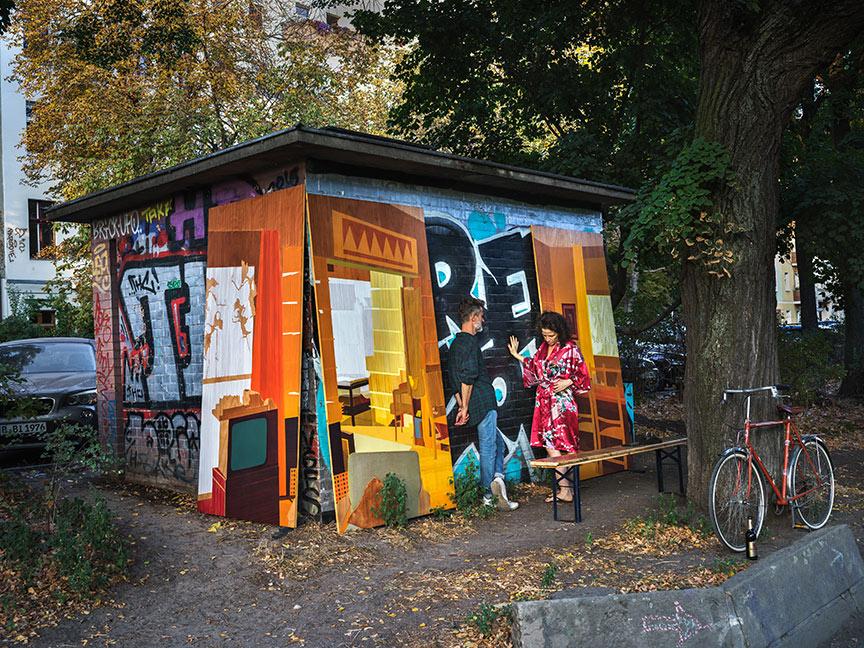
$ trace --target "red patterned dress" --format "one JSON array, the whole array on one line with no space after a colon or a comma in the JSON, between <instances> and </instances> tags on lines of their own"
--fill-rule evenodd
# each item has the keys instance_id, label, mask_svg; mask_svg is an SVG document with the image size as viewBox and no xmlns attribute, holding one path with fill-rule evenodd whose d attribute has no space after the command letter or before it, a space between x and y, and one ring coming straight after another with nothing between
<instances>
[{"instance_id":1,"label":"red patterned dress","mask_svg":"<svg viewBox=\"0 0 864 648\"><path fill-rule=\"evenodd\" d=\"M526 387L537 386L530 444L535 447L551 447L564 454L577 452L579 447L578 430L578 412L576 400L576 393L590 389L590 378L587 366L575 342L569 341L555 349L547 359L548 345L544 341L533 358L525 358L522 363L523 373L523 382ZM565 379L573 380L573 385L556 394L553 389L556 382Z\"/></svg>"}]
</instances>

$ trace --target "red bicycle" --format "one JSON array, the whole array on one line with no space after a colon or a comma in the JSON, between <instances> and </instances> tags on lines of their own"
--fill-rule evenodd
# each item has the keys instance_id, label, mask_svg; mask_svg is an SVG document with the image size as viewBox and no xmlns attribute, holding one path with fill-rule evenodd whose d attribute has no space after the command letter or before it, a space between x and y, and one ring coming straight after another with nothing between
<instances>
[{"instance_id":1,"label":"red bicycle","mask_svg":"<svg viewBox=\"0 0 864 648\"><path fill-rule=\"evenodd\" d=\"M745 539L748 516L753 519L753 527L758 537L762 529L766 508L766 499L762 476L774 492L777 506L791 506L793 525L797 516L808 529L818 529L825 525L832 511L834 496L834 479L832 462L824 441L816 435L801 435L793 417L804 409L780 403L777 407L783 419L751 422L750 414L751 396L768 391L775 398L781 397L777 385L751 389L732 389L724 391L724 402L731 395L746 395L746 411L743 430L739 430L735 446L726 449L715 464L709 484L709 512L716 533L723 544L733 551L743 552L746 546ZM750 440L751 430L782 425L785 435L781 477L775 482Z\"/></svg>"}]
</instances>

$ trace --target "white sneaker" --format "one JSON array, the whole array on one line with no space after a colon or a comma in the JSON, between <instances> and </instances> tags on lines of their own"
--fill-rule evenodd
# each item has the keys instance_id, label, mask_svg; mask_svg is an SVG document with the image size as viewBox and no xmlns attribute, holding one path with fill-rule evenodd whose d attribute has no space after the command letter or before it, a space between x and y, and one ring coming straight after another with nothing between
<instances>
[{"instance_id":1,"label":"white sneaker","mask_svg":"<svg viewBox=\"0 0 864 648\"><path fill-rule=\"evenodd\" d=\"M490 495L485 495L483 496L482 505L485 507L491 507L494 505L494 501L492 496Z\"/></svg>"},{"instance_id":2,"label":"white sneaker","mask_svg":"<svg viewBox=\"0 0 864 648\"><path fill-rule=\"evenodd\" d=\"M519 505L515 502L510 502L507 497L506 485L503 479L499 475L492 480L490 487L493 494L497 499L498 509L501 511L511 511L517 509Z\"/></svg>"}]
</instances>

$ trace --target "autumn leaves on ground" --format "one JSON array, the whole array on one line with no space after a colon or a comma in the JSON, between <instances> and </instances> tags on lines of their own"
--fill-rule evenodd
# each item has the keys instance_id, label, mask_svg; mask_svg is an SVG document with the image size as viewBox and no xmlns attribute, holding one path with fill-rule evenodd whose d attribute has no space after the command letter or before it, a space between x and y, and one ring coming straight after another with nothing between
<instances>
[{"instance_id":1,"label":"autumn leaves on ground","mask_svg":"<svg viewBox=\"0 0 864 648\"><path fill-rule=\"evenodd\" d=\"M583 524L555 523L543 498L549 490L537 485L518 486L516 496L523 506L512 514L497 513L486 519L456 515L413 520L403 529L379 529L338 535L333 524L307 524L279 539L272 539L273 527L204 517L195 511L193 498L144 488L97 482L128 544L130 562L123 577L110 574L88 597L74 591L68 578L57 577L57 549L40 573L25 578L10 554L6 537L0 557L0 642L56 645L348 645L508 645L507 603L587 592L597 594L716 585L748 565L745 560L722 549L705 519L678 496L657 494L652 457L630 471L583 483ZM864 456L864 406L841 403L811 408L802 418L802 429L824 435L834 456L837 482L834 523L848 523L861 538L864 482L855 468ZM770 516L759 543L763 555L791 543L805 531L791 529L788 515ZM641 413L658 420L675 420L681 408L674 398L646 403ZM3 481L4 501L13 484ZM0 513L7 521L12 513L7 505Z\"/></svg>"}]
</instances>

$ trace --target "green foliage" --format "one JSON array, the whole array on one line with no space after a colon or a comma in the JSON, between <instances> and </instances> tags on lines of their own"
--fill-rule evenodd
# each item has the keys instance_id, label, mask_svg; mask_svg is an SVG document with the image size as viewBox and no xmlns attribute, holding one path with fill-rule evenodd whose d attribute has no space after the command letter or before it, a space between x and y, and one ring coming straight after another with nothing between
<instances>
[{"instance_id":1,"label":"green foliage","mask_svg":"<svg viewBox=\"0 0 864 648\"><path fill-rule=\"evenodd\" d=\"M0 520L0 561L6 561L20 572L25 583L29 583L37 572L41 569L44 552L43 547L45 534L32 525L20 510L15 510L7 520Z\"/></svg>"},{"instance_id":2,"label":"green foliage","mask_svg":"<svg viewBox=\"0 0 864 648\"><path fill-rule=\"evenodd\" d=\"M93 505L76 498L72 500L64 500L59 507L55 530L48 544L54 551L60 575L67 578L72 590L78 592L92 591L105 585L114 575L122 573L128 561L127 547L112 521L110 512L103 499L97 499Z\"/></svg>"},{"instance_id":3,"label":"green foliage","mask_svg":"<svg viewBox=\"0 0 864 648\"><path fill-rule=\"evenodd\" d=\"M396 474L391 472L386 474L380 494L380 506L372 508L373 514L382 518L388 527L404 527L407 523L406 507L407 499L407 491L405 481Z\"/></svg>"},{"instance_id":4,"label":"green foliage","mask_svg":"<svg viewBox=\"0 0 864 648\"><path fill-rule=\"evenodd\" d=\"M781 383L790 385L792 398L795 402L805 405L813 404L829 383L841 379L845 372L843 366L835 361L835 343L836 333L829 331L818 331L807 334L780 330L778 336L778 360Z\"/></svg>"},{"instance_id":5,"label":"green foliage","mask_svg":"<svg viewBox=\"0 0 864 648\"><path fill-rule=\"evenodd\" d=\"M722 185L731 183L729 152L718 143L696 138L682 150L656 184L641 191L637 201L623 210L635 216L630 233L625 242L625 263L632 263L642 248L653 249L672 258L705 264L710 274L718 277L731 276L731 269L734 263L734 255L728 247L728 238L733 232L732 226L724 223L723 216L713 209L712 194Z\"/></svg>"},{"instance_id":6,"label":"green foliage","mask_svg":"<svg viewBox=\"0 0 864 648\"><path fill-rule=\"evenodd\" d=\"M678 129L691 123L695 102L697 70L695 16L693 3L626 0L610 3L597 0L540 7L510 0L442 3L431 0L395 0L386 4L381 12L360 11L353 20L360 31L379 41L412 45L411 51L396 68L396 76L406 88L390 114L392 128L398 133L466 155L543 168L555 172L639 186L665 156L663 144Z\"/></svg>"},{"instance_id":7,"label":"green foliage","mask_svg":"<svg viewBox=\"0 0 864 648\"><path fill-rule=\"evenodd\" d=\"M484 492L480 483L479 466L473 457L466 462L465 470L450 481L454 487L454 494L449 495L461 514L467 517L473 517L488 518L494 511L494 507L483 505Z\"/></svg>"},{"instance_id":8,"label":"green foliage","mask_svg":"<svg viewBox=\"0 0 864 648\"><path fill-rule=\"evenodd\" d=\"M22 138L28 153L23 167L30 181L51 180L53 194L69 199L297 124L332 125L380 133L384 128L387 109L399 92L399 84L390 80L388 72L401 53L387 44L372 46L355 30L333 28L296 16L293 3L250 3L246 0L108 0L96 3L77 0L17 0L17 18L9 38L23 49L14 62L14 73L27 97L39 97Z\"/></svg>"},{"instance_id":9,"label":"green foliage","mask_svg":"<svg viewBox=\"0 0 864 648\"><path fill-rule=\"evenodd\" d=\"M585 536L585 544L586 548L590 551L592 547L594 542L594 538L592 533L591 532L587 532Z\"/></svg>"},{"instance_id":10,"label":"green foliage","mask_svg":"<svg viewBox=\"0 0 864 648\"><path fill-rule=\"evenodd\" d=\"M701 536L708 537L713 533L710 523L704 516L696 512L692 502L688 501L684 510L679 505L676 496L671 494L661 494L658 498L656 508L648 512L648 514L627 520L624 527L631 532L638 532L647 538L654 538L664 527L686 527Z\"/></svg>"},{"instance_id":11,"label":"green foliage","mask_svg":"<svg viewBox=\"0 0 864 648\"><path fill-rule=\"evenodd\" d=\"M746 562L739 559L731 558L717 558L711 568L716 573L724 575L731 576L738 572L742 567L746 566Z\"/></svg>"},{"instance_id":12,"label":"green foliage","mask_svg":"<svg viewBox=\"0 0 864 648\"><path fill-rule=\"evenodd\" d=\"M23 585L29 585L50 562L58 576L66 581L73 592L86 593L104 586L114 576L123 572L128 562L128 547L112 520L104 500L97 498L93 504L77 499L63 501L59 506L56 524L50 528L41 522L46 509L35 507L24 513L15 510L8 519L0 520L0 564L4 562L21 574Z\"/></svg>"},{"instance_id":13,"label":"green foliage","mask_svg":"<svg viewBox=\"0 0 864 648\"><path fill-rule=\"evenodd\" d=\"M555 564L550 562L545 567L541 577L541 588L550 588L554 582L557 572L558 568Z\"/></svg>"},{"instance_id":14,"label":"green foliage","mask_svg":"<svg viewBox=\"0 0 864 648\"><path fill-rule=\"evenodd\" d=\"M443 508L445 507L436 506L431 508L430 512L434 519L441 520L451 517L452 513L452 510Z\"/></svg>"},{"instance_id":15,"label":"green foliage","mask_svg":"<svg viewBox=\"0 0 864 648\"><path fill-rule=\"evenodd\" d=\"M489 636L493 631L495 623L502 618L508 618L511 612L510 607L506 605L499 605L497 606L486 603L480 603L478 609L468 615L468 623L475 626L483 636Z\"/></svg>"}]
</instances>

